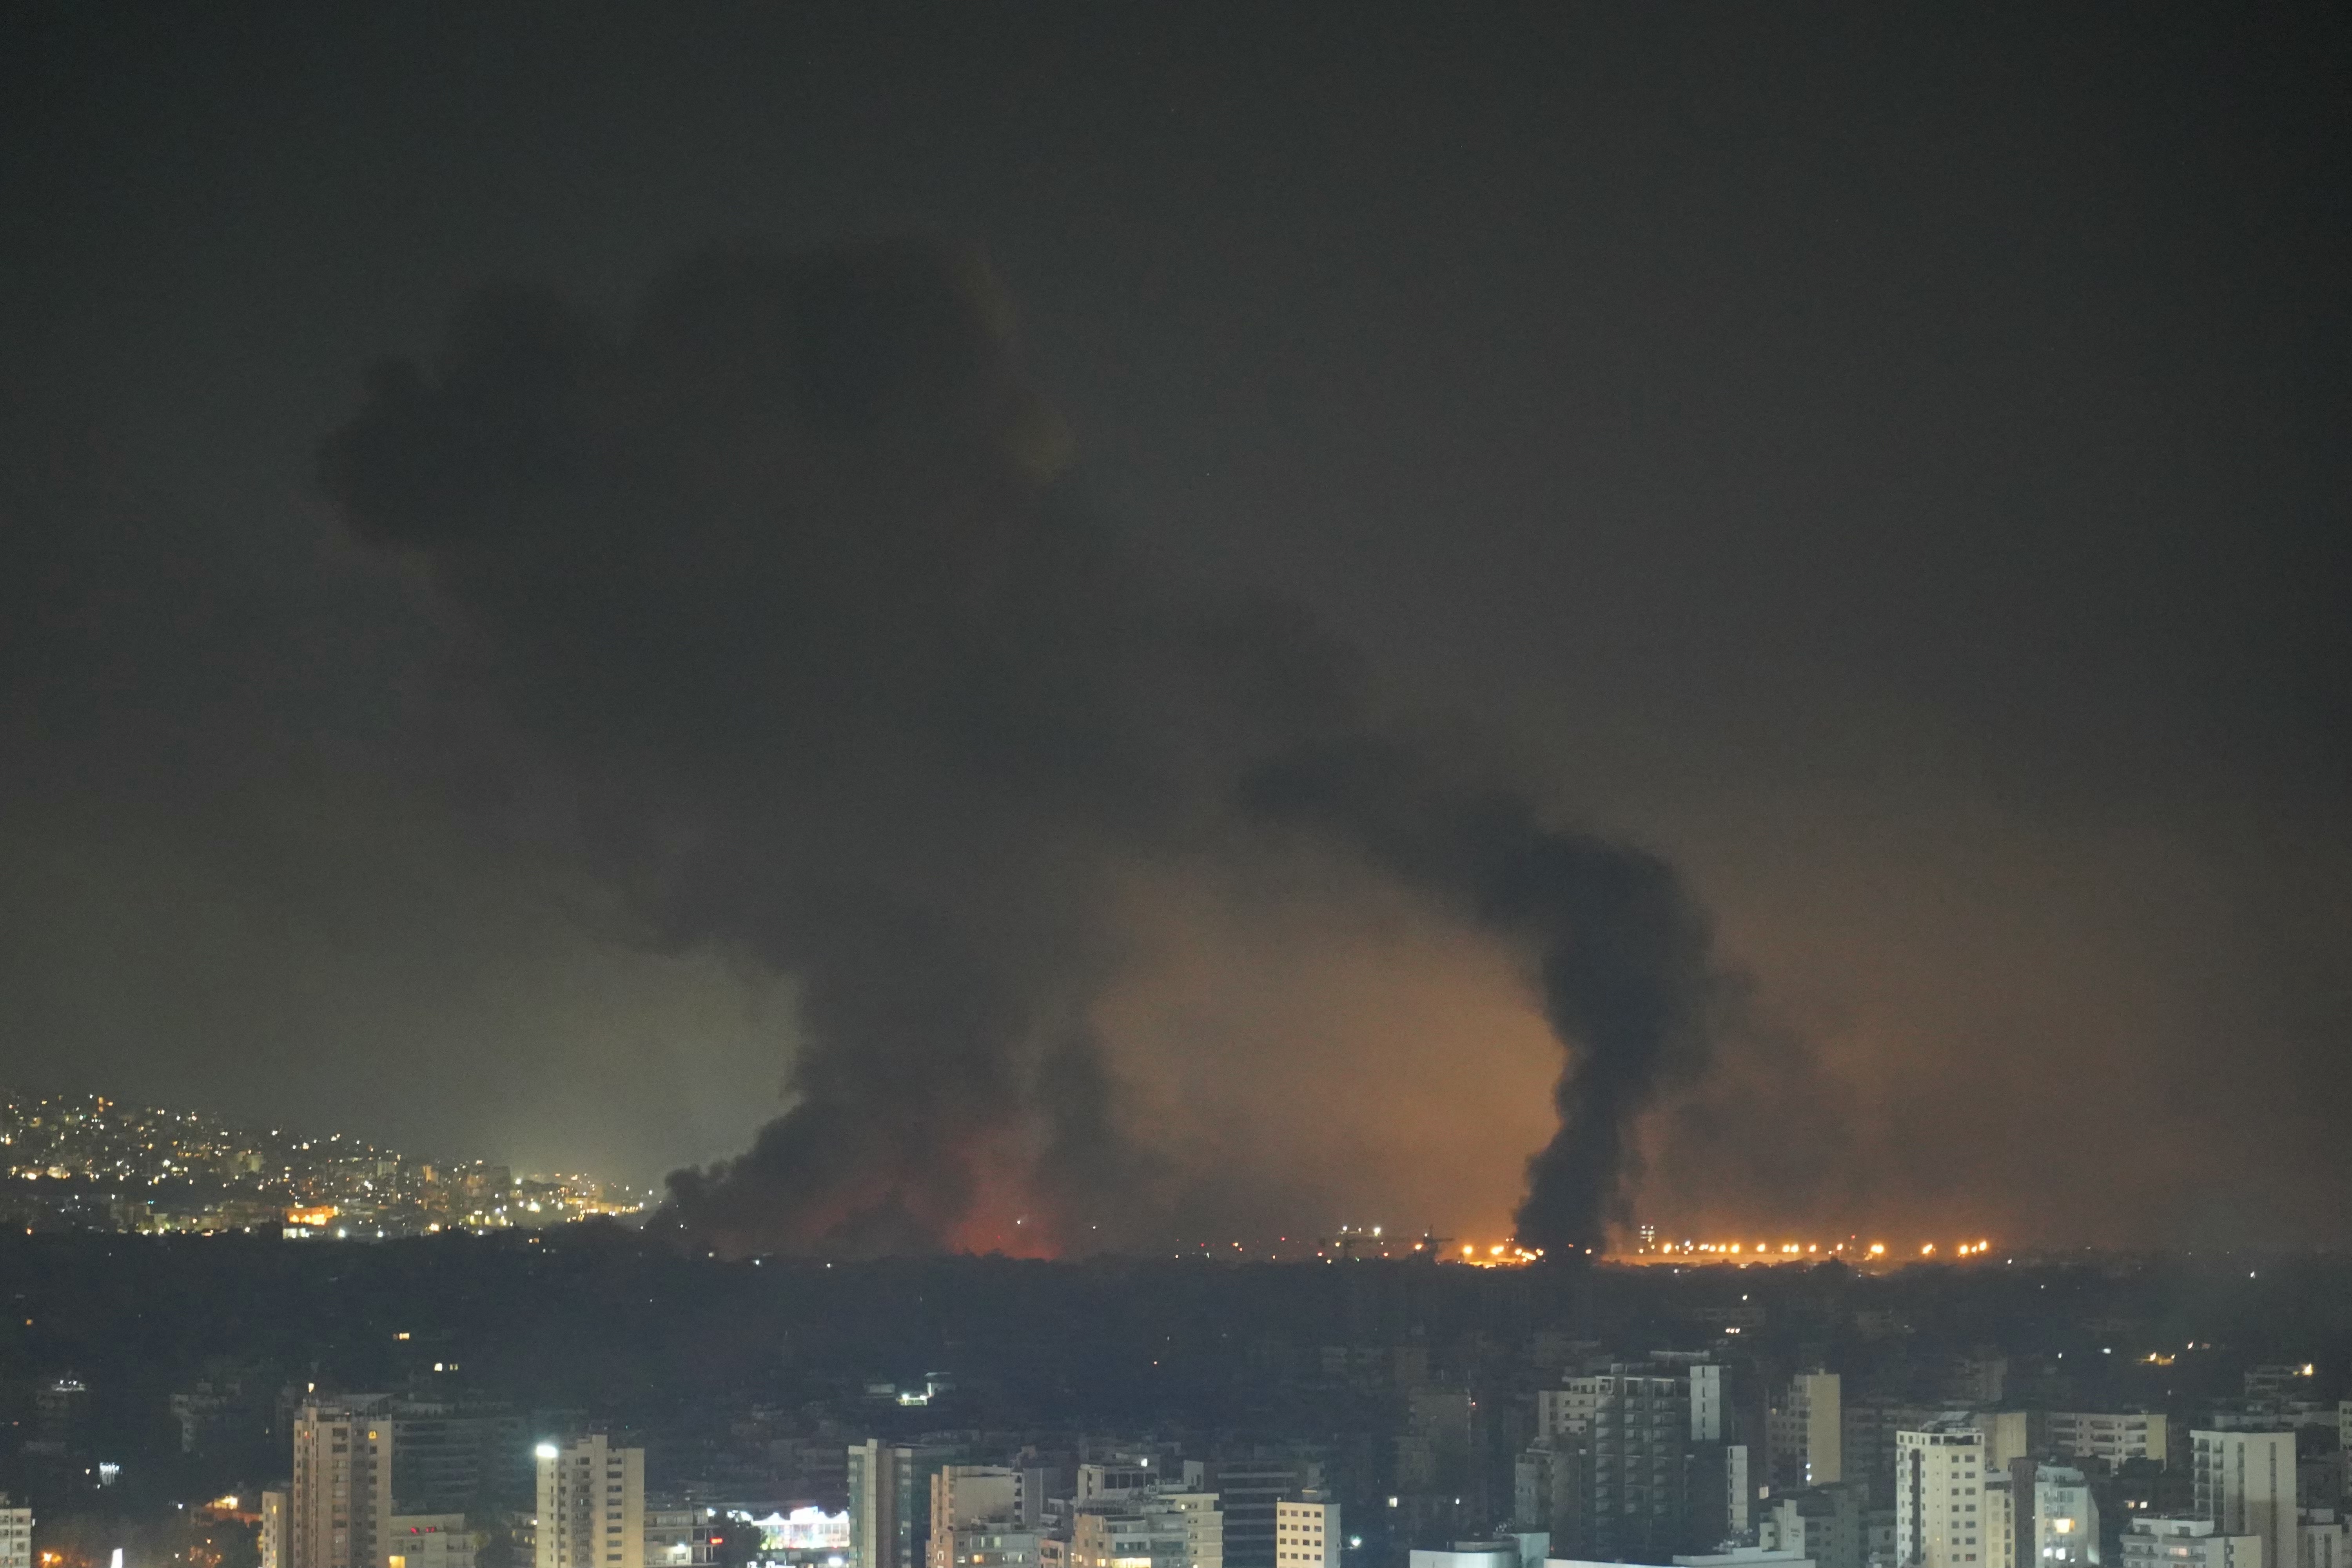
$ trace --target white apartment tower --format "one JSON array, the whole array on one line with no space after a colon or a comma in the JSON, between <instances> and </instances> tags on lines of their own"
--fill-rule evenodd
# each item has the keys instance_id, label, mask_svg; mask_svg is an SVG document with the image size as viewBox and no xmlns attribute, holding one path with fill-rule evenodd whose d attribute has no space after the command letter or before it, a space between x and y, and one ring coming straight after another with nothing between
<instances>
[{"instance_id":1,"label":"white apartment tower","mask_svg":"<svg viewBox=\"0 0 2352 1568\"><path fill-rule=\"evenodd\" d=\"M380 1395L343 1399L310 1399L299 1408L294 1418L292 1471L283 1536L284 1568L384 1568L385 1539L392 1517L393 1428L387 1401Z\"/></svg>"},{"instance_id":2,"label":"white apartment tower","mask_svg":"<svg viewBox=\"0 0 2352 1568\"><path fill-rule=\"evenodd\" d=\"M2265 1568L2286 1568L2299 1560L2295 1435L2292 1432L2229 1432L2199 1430L2191 1432L2195 1515L2212 1521L2217 1535L2254 1535L2262 1539Z\"/></svg>"},{"instance_id":3,"label":"white apartment tower","mask_svg":"<svg viewBox=\"0 0 2352 1568\"><path fill-rule=\"evenodd\" d=\"M1275 1568L1340 1568L1343 1545L1339 1506L1318 1491L1302 1492L1300 1500L1278 1500L1276 1510L1276 1546Z\"/></svg>"},{"instance_id":4,"label":"white apartment tower","mask_svg":"<svg viewBox=\"0 0 2352 1568\"><path fill-rule=\"evenodd\" d=\"M2085 1475L2079 1469L2041 1463L2034 1467L2032 1515L2035 1536L2033 1568L2094 1568L2102 1563L2100 1517Z\"/></svg>"},{"instance_id":5,"label":"white apartment tower","mask_svg":"<svg viewBox=\"0 0 2352 1568\"><path fill-rule=\"evenodd\" d=\"M0 1492L0 1568L31 1568L32 1561L31 1539L33 1514L30 1507L14 1507L7 1493Z\"/></svg>"},{"instance_id":6,"label":"white apartment tower","mask_svg":"<svg viewBox=\"0 0 2352 1568\"><path fill-rule=\"evenodd\" d=\"M645 1568L644 1449L613 1447L603 1433L538 1445L535 1568Z\"/></svg>"},{"instance_id":7,"label":"white apartment tower","mask_svg":"<svg viewBox=\"0 0 2352 1568\"><path fill-rule=\"evenodd\" d=\"M1926 1429L1896 1433L1895 1509L1895 1561L1900 1568L2009 1568L2011 1554L2009 1496L2005 1477L1989 1477L1984 1465L1985 1434L1962 1417L1936 1422Z\"/></svg>"},{"instance_id":8,"label":"white apartment tower","mask_svg":"<svg viewBox=\"0 0 2352 1568\"><path fill-rule=\"evenodd\" d=\"M287 1533L289 1511L289 1492L283 1487L264 1490L260 1495L259 1552L259 1568L291 1568L287 1554Z\"/></svg>"}]
</instances>

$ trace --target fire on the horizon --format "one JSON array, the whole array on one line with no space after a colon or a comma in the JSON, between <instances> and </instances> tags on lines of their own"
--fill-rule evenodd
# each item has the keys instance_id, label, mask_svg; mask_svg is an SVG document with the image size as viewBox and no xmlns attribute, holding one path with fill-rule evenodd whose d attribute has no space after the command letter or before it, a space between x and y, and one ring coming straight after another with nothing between
<instances>
[{"instance_id":1,"label":"fire on the horizon","mask_svg":"<svg viewBox=\"0 0 2352 1568\"><path fill-rule=\"evenodd\" d=\"M1892 1244L1854 1235L1827 1242L1787 1240L1657 1240L1653 1227L1644 1226L1633 1248L1610 1254L1612 1261L1643 1264L1731 1261L1747 1263L1836 1259L1851 1263L1889 1265L1917 1260L1975 1258L1991 1251L1990 1240L1982 1237L1944 1245L1931 1240L1912 1244Z\"/></svg>"}]
</instances>

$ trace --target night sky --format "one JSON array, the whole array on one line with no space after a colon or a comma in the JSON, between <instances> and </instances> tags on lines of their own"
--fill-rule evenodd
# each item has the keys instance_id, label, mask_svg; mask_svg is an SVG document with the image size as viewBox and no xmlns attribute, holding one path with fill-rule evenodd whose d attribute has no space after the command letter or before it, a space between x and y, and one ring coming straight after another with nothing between
<instances>
[{"instance_id":1,"label":"night sky","mask_svg":"<svg viewBox=\"0 0 2352 1568\"><path fill-rule=\"evenodd\" d=\"M691 259L921 236L983 255L1014 321L1010 354L1073 455L1051 489L1144 606L1276 605L1435 767L1503 777L1546 823L1669 864L1713 920L1712 994L1738 1000L1711 1066L1667 1080L1639 1117L1629 1212L1696 1235L1764 1226L2062 1242L2352 1241L2352 35L2339 12L2211 8L1396 7L194 8L16 5L0 22L0 1079L640 1181L740 1152L779 1110L803 1024L791 963L724 921L647 921L637 870L582 844L583 791L656 789L631 757L657 751L680 799L761 795L775 777L715 744L833 636L736 646L761 603L704 561L675 581L719 594L711 640L744 689L676 747L662 725L580 718L669 646L586 617L574 688L500 685L478 638L511 650L545 563L444 547L399 476L338 484L336 433L383 427L381 360L450 365L486 285L621 329L663 300L710 297ZM1083 1006L1106 1121L1164 1231L1381 1223L1505 1235L1560 1071L1517 925L1360 816L1318 848L1205 828L1161 786L1288 697L1167 716L1105 677L1119 758L1153 757L1150 787L1104 786L1069 812L973 816L1021 868L955 891L957 907L1034 882L1007 923L1048 945L1072 910L1101 916ZM967 821L897 769L833 763L785 822L842 784L907 783L916 843L955 858ZM887 612L814 590L795 623L898 647ZM832 878L900 848L864 800L826 839ZM1072 848L1107 887L1066 908L1054 858ZM923 964L878 927L856 949L878 973ZM631 368L597 383L649 401L671 384Z\"/></svg>"}]
</instances>

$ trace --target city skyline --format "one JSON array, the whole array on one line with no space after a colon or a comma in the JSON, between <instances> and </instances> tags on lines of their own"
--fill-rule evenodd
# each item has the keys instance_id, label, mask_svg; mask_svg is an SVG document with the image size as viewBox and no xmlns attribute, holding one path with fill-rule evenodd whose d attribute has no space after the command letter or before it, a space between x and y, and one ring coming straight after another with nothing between
<instances>
[{"instance_id":1,"label":"city skyline","mask_svg":"<svg viewBox=\"0 0 2352 1568\"><path fill-rule=\"evenodd\" d=\"M242 4L26 0L0 10L0 1568L2352 1568L2352 7L1319 3Z\"/></svg>"},{"instance_id":2,"label":"city skyline","mask_svg":"<svg viewBox=\"0 0 2352 1568\"><path fill-rule=\"evenodd\" d=\"M0 1549L59 1568L185 1562L214 1568L1522 1568L1612 1561L1674 1568L2011 1568L2033 1563L2335 1568L2346 1551L2352 1360L2344 1258L2013 1259L1988 1267L1540 1268L1521 1274L1363 1258L1333 1265L974 1258L728 1260L597 1226L367 1244L0 1233L13 1311L0 1334Z\"/></svg>"}]
</instances>

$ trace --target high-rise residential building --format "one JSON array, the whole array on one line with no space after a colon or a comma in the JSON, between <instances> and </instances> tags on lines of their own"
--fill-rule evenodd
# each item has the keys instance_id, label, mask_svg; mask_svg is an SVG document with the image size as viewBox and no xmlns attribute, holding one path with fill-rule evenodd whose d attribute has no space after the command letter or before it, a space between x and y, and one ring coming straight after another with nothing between
<instances>
[{"instance_id":1,"label":"high-rise residential building","mask_svg":"<svg viewBox=\"0 0 2352 1568\"><path fill-rule=\"evenodd\" d=\"M1692 1545L1690 1397L1687 1375L1658 1375L1640 1367L1617 1365L1606 1373L1569 1380L1569 1435L1581 1436L1588 1457L1580 1468L1585 1488L1577 1521L1581 1534L1568 1543L1577 1556L1595 1560L1656 1562Z\"/></svg>"},{"instance_id":2,"label":"high-rise residential building","mask_svg":"<svg viewBox=\"0 0 2352 1568\"><path fill-rule=\"evenodd\" d=\"M2121 1568L2264 1568L2262 1541L2257 1535L2220 1533L2211 1520L2145 1515L2133 1518L2120 1541Z\"/></svg>"},{"instance_id":3,"label":"high-rise residential building","mask_svg":"<svg viewBox=\"0 0 2352 1568\"><path fill-rule=\"evenodd\" d=\"M341 1398L311 1398L298 1407L293 1423L292 1472L284 1535L285 1568L384 1568L384 1537L394 1512L392 1481L394 1439L389 1400L379 1394Z\"/></svg>"},{"instance_id":4,"label":"high-rise residential building","mask_svg":"<svg viewBox=\"0 0 2352 1568\"><path fill-rule=\"evenodd\" d=\"M1872 1510L1885 1510L1894 1507L1897 1433L1923 1429L1937 1417L1936 1410L1881 1397L1865 1396L1842 1402L1841 1479L1860 1481L1868 1489Z\"/></svg>"},{"instance_id":5,"label":"high-rise residential building","mask_svg":"<svg viewBox=\"0 0 2352 1568\"><path fill-rule=\"evenodd\" d=\"M2137 1411L2108 1412L2057 1411L2047 1416L2049 1449L2067 1458L2102 1461L2112 1470L2130 1459L2147 1459L2160 1465L2168 1463L2168 1420L2164 1414Z\"/></svg>"},{"instance_id":6,"label":"high-rise residential building","mask_svg":"<svg viewBox=\"0 0 2352 1568\"><path fill-rule=\"evenodd\" d=\"M520 1500L521 1423L503 1407L478 1407L366 1394L306 1397L293 1412L293 1476L283 1490L275 1536L279 1561L265 1568L387 1568L393 1520L406 1519L413 1568L429 1557L436 1568L470 1568L470 1534L461 1521L467 1515L488 1516ZM264 1537L272 1534L265 1499Z\"/></svg>"},{"instance_id":7,"label":"high-rise residential building","mask_svg":"<svg viewBox=\"0 0 2352 1568\"><path fill-rule=\"evenodd\" d=\"M1339 1505L1318 1491L1306 1491L1297 1499L1278 1500L1276 1512L1276 1568L1340 1568L1344 1545ZM2339 1564L2329 1563L2321 1568L2342 1568Z\"/></svg>"},{"instance_id":8,"label":"high-rise residential building","mask_svg":"<svg viewBox=\"0 0 2352 1568\"><path fill-rule=\"evenodd\" d=\"M1896 1435L1895 1516L1895 1561L1899 1568L2010 1568L2011 1547L2006 1514L2010 1496L2006 1478L1987 1472L1984 1462L1985 1435L1963 1415Z\"/></svg>"},{"instance_id":9,"label":"high-rise residential building","mask_svg":"<svg viewBox=\"0 0 2352 1568\"><path fill-rule=\"evenodd\" d=\"M1022 1470L1002 1466L946 1465L929 1477L929 1518L928 1552L930 1568L1034 1568L1037 1541L1024 1497L1025 1477Z\"/></svg>"},{"instance_id":10,"label":"high-rise residential building","mask_svg":"<svg viewBox=\"0 0 2352 1568\"><path fill-rule=\"evenodd\" d=\"M1548 1533L1566 1550L1570 1542L1580 1540L1583 1500L1591 1483L1583 1469L1589 1458L1586 1439L1580 1432L1537 1437L1516 1459L1513 1522L1517 1531Z\"/></svg>"},{"instance_id":11,"label":"high-rise residential building","mask_svg":"<svg viewBox=\"0 0 2352 1568\"><path fill-rule=\"evenodd\" d=\"M1797 1490L1840 1482L1843 1478L1841 1379L1838 1373L1817 1371L1797 1374L1767 1414L1769 1476L1776 1489Z\"/></svg>"},{"instance_id":12,"label":"high-rise residential building","mask_svg":"<svg viewBox=\"0 0 2352 1568\"><path fill-rule=\"evenodd\" d=\"M604 1433L592 1433L558 1442L538 1444L534 1568L645 1568L646 1515L643 1448L614 1446Z\"/></svg>"},{"instance_id":13,"label":"high-rise residential building","mask_svg":"<svg viewBox=\"0 0 2352 1568\"><path fill-rule=\"evenodd\" d=\"M392 1482L395 1505L402 1512L419 1515L461 1513L486 1519L498 1510L517 1506L528 1497L527 1472L530 1451L522 1417L509 1406L433 1400L394 1399L390 1407L395 1440Z\"/></svg>"},{"instance_id":14,"label":"high-rise residential building","mask_svg":"<svg viewBox=\"0 0 2352 1568\"><path fill-rule=\"evenodd\" d=\"M929 1533L930 1476L961 1457L946 1448L896 1444L874 1439L847 1447L846 1476L850 1518L849 1568L926 1568Z\"/></svg>"},{"instance_id":15,"label":"high-rise residential building","mask_svg":"<svg viewBox=\"0 0 2352 1568\"><path fill-rule=\"evenodd\" d=\"M259 1523L258 1530L259 1568L289 1568L287 1548L289 1483L282 1483L261 1492L259 1500Z\"/></svg>"},{"instance_id":16,"label":"high-rise residential building","mask_svg":"<svg viewBox=\"0 0 2352 1568\"><path fill-rule=\"evenodd\" d=\"M1751 1498L1748 1448L1721 1441L1730 1427L1724 1368L1692 1352L1661 1352L1646 1363L1621 1363L1565 1380L1560 1388L1538 1391L1536 1442L1519 1456L1514 1518L1521 1530L1549 1530L1558 1552L1570 1557L1661 1562L1669 1554L1709 1548L1747 1532Z\"/></svg>"},{"instance_id":17,"label":"high-rise residential building","mask_svg":"<svg viewBox=\"0 0 2352 1568\"><path fill-rule=\"evenodd\" d=\"M847 1568L912 1568L913 1513L916 1501L898 1459L909 1451L877 1438L848 1447L846 1469L851 1543Z\"/></svg>"},{"instance_id":18,"label":"high-rise residential building","mask_svg":"<svg viewBox=\"0 0 2352 1568\"><path fill-rule=\"evenodd\" d=\"M31 1568L33 1514L31 1508L14 1506L8 1493L0 1492L0 1568Z\"/></svg>"},{"instance_id":19,"label":"high-rise residential building","mask_svg":"<svg viewBox=\"0 0 2352 1568\"><path fill-rule=\"evenodd\" d=\"M1296 1451L1260 1449L1220 1456L1211 1461L1202 1478L1186 1483L1199 1489L1212 1489L1218 1495L1224 1559L1228 1568L1276 1568L1277 1508L1282 1500L1322 1488L1322 1464L1310 1454Z\"/></svg>"},{"instance_id":20,"label":"high-rise residential building","mask_svg":"<svg viewBox=\"0 0 2352 1568\"><path fill-rule=\"evenodd\" d=\"M2293 1431L2254 1432L2195 1430L2191 1433L2193 1513L2212 1521L2218 1535L2255 1535L2262 1540L2265 1568L2281 1568L2299 1559L2295 1436Z\"/></svg>"},{"instance_id":21,"label":"high-rise residential building","mask_svg":"<svg viewBox=\"0 0 2352 1568\"><path fill-rule=\"evenodd\" d=\"M2083 1470L2045 1463L2031 1465L2032 1492L2028 1559L2032 1568L2090 1568L2102 1563L2100 1513L2087 1479Z\"/></svg>"}]
</instances>

